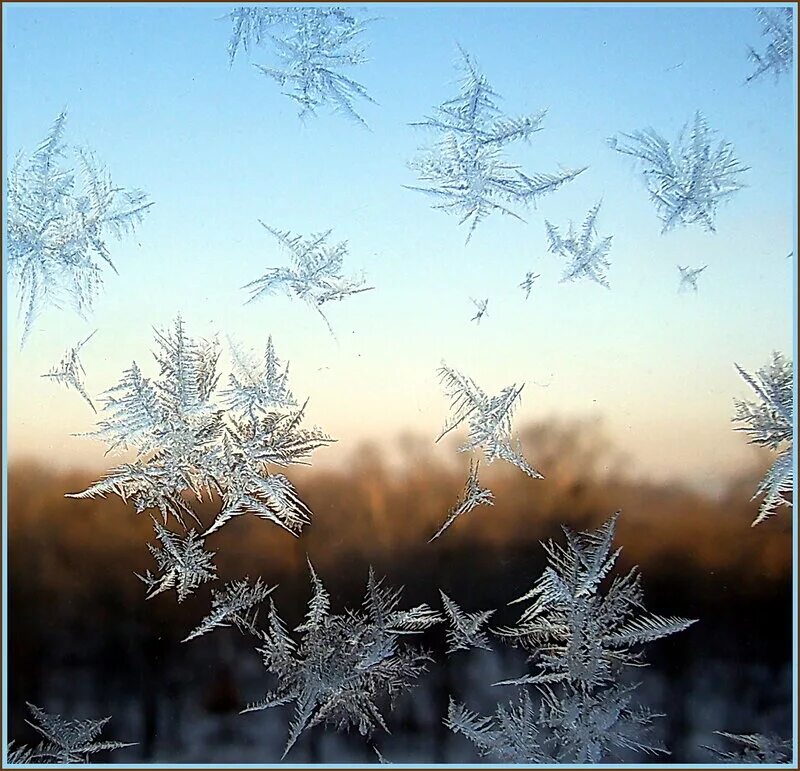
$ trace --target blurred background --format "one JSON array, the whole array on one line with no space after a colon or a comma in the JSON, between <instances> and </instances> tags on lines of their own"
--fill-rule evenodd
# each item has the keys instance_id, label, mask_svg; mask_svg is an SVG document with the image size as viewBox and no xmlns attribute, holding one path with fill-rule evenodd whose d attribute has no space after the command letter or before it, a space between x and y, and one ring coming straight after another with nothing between
<instances>
[{"instance_id":1,"label":"blurred background","mask_svg":"<svg viewBox=\"0 0 800 771\"><path fill-rule=\"evenodd\" d=\"M362 445L339 469L297 471L290 475L316 516L299 540L255 517L238 517L207 540L223 579L260 575L279 586L272 596L287 623L300 623L310 594L306 557L310 557L332 596L335 611L360 604L370 564L393 585L405 585L404 606L425 602L437 607L439 587L470 611L497 607L494 625L512 623L518 611L505 605L531 587L544 565L540 538L561 538L560 522L575 528L595 527L621 508L616 544L624 547L617 570L641 566L648 610L700 619L688 632L645 646L650 668L633 670L640 702L667 716L657 721L657 733L671 750L670 762L708 762L703 745L715 743L714 730L791 734L791 519L783 514L752 530L756 507L747 502L768 459L762 457L713 496L676 484L655 484L625 476L614 450L597 424L547 422L526 427L522 441L549 476L536 482L512 468L488 467L481 480L495 492L496 505L463 515L439 540L426 544L461 491L467 468L463 455L448 464L432 453L429 439L408 436L396 442L391 460L376 446ZM145 602L143 585L134 575L154 566L144 543L152 538L150 519L115 500L83 501L64 499L64 492L81 489L97 475L88 469L60 472L32 463L15 463L9 472L9 735L23 741L34 738L24 722L26 700L71 717L114 715L106 735L139 744L102 759L114 762L278 762L284 746L290 706L238 716L244 705L262 696L274 683L261 666L255 642L232 629L221 629L184 645L180 641L208 610L210 584L179 606L170 592ZM526 672L525 655L494 640L494 650L444 655L444 629L434 627L423 639L437 661L387 717L392 734L375 733L371 742L392 762L466 762L477 759L466 739L451 734L441 725L450 695L486 715L515 691L490 684ZM302 736L286 762L376 762L369 741L317 727ZM209 523L216 508L211 501L200 516Z\"/></svg>"},{"instance_id":2,"label":"blurred background","mask_svg":"<svg viewBox=\"0 0 800 771\"><path fill-rule=\"evenodd\" d=\"M134 236L110 245L115 265L89 319L52 307L41 314L23 350L13 285L5 298L8 471L8 737L27 743L26 700L70 718L114 715L105 734L137 745L99 759L117 762L276 762L285 743L288 707L240 716L237 711L271 687L252 642L230 629L180 644L208 609L210 585L180 605L168 593L147 601L138 574L154 567L144 543L152 538L151 522L117 500L79 501L63 498L98 478L112 463L103 444L79 435L93 429L96 418L81 397L42 377L72 345L98 330L81 354L92 399L114 384L133 360L154 377L152 330L182 314L188 334L261 350L271 333L297 398L310 397L307 417L338 440L289 475L316 516L299 540L263 521L238 517L209 539L221 579L259 575L278 586L273 597L287 622L300 621L309 595L306 554L312 559L339 610L360 602L370 564L413 603L437 604L440 587L468 611L496 607L498 626L517 618L507 603L529 589L545 565L539 540L559 536L559 526L595 527L619 509L620 568L641 565L649 610L700 619L689 631L648 646L649 668L635 671L641 702L666 715L658 726L674 762L704 762L715 730L791 734L791 516L785 512L752 530L757 505L749 500L770 461L730 427L734 399L753 397L733 364L754 372L776 350L792 353L796 174L795 86L790 77L744 85L752 69L746 50L766 44L752 7L388 3L356 11L381 17L368 26L369 61L352 74L378 102L362 106L370 132L334 114L298 122L294 104L251 65L267 61L261 48L228 63L229 4L62 4L3 4L4 161L33 150L65 106L68 143L93 148L119 186L144 188L155 204ZM455 93L457 43L473 55L513 116L549 109L542 130L507 156L530 174L588 165L588 170L517 220L489 217L465 244L466 232L422 195L403 188L418 182L406 164L431 138L410 127ZM748 167L747 185L719 209L716 234L689 227L664 234L645 186L628 160L608 149L609 135L651 127L672 140L698 108ZM490 683L524 672L524 655L506 647L445 657L443 629L423 636L437 662L388 717L392 733L372 740L390 762L475 761L472 745L442 727L449 693L484 715L514 694ZM515 424L530 462L547 477L535 482L511 467L481 467L497 505L465 515L434 544L426 544L462 490L468 464L452 441L433 446L447 410L435 371L443 358L491 393L526 382ZM330 308L335 340L312 309L281 296L247 306L242 285L287 261L258 221L304 234L333 228L333 239L350 241L344 272L364 275L375 289ZM545 219L564 229L602 198L598 235L613 235L609 290L591 283L559 284L563 265L547 250ZM317 728L299 740L287 761L373 762L367 741ZM697 293L678 294L678 265L705 266ZM519 285L529 270L541 274L527 302ZM477 326L470 298L489 299L487 316ZM211 522L214 502L200 515Z\"/></svg>"}]
</instances>

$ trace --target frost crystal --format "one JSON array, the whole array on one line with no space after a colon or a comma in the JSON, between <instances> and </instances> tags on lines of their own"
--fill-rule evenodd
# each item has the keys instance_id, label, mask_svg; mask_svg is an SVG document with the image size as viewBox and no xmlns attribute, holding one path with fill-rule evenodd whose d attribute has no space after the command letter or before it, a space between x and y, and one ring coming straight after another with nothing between
<instances>
[{"instance_id":1,"label":"frost crystal","mask_svg":"<svg viewBox=\"0 0 800 771\"><path fill-rule=\"evenodd\" d=\"M519 287L525 290L526 296L526 301L529 297L533 286L536 279L540 278L540 274L535 274L532 272L527 272L524 279L520 284Z\"/></svg>"},{"instance_id":2,"label":"frost crystal","mask_svg":"<svg viewBox=\"0 0 800 771\"><path fill-rule=\"evenodd\" d=\"M694 268L679 265L678 268L680 275L679 292L692 291L696 293L698 289L697 286L697 282L699 275L708 267L704 265L704 266L698 268Z\"/></svg>"},{"instance_id":3,"label":"frost crystal","mask_svg":"<svg viewBox=\"0 0 800 771\"><path fill-rule=\"evenodd\" d=\"M333 335L333 331L322 307L325 303L341 300L348 296L374 289L365 285L364 279L346 278L342 272L344 256L348 254L348 245L346 241L335 244L327 243L332 231L314 234L307 238L271 228L262 222L262 226L272 234L291 256L292 266L284 268L271 268L261 277L243 287L249 290L251 295L247 303L278 291L306 302L318 311Z\"/></svg>"},{"instance_id":4,"label":"frost crystal","mask_svg":"<svg viewBox=\"0 0 800 771\"><path fill-rule=\"evenodd\" d=\"M101 732L111 718L78 720L67 720L56 714L50 714L30 703L26 703L33 717L33 721L25 721L43 736L44 740L34 747L21 746L12 748L13 742L9 744L9 763L61 764L76 764L89 763L89 756L95 753L123 748L134 744L108 740L98 741Z\"/></svg>"},{"instance_id":5,"label":"frost crystal","mask_svg":"<svg viewBox=\"0 0 800 771\"><path fill-rule=\"evenodd\" d=\"M518 166L508 162L504 156L504 147L516 141L529 139L531 135L541 129L546 112L515 118L506 116L497 104L500 98L470 56L461 49L463 74L458 95L435 108L434 115L411 125L433 130L441 136L438 142L410 164L411 169L417 172L425 187L410 187L429 195L437 201L433 206L460 217L460 224L469 223L467 243L478 224L490 214L497 212L521 219L509 206L531 204L540 196L552 192L581 173L585 168L562 171L556 174L525 174Z\"/></svg>"},{"instance_id":6,"label":"frost crystal","mask_svg":"<svg viewBox=\"0 0 800 771\"><path fill-rule=\"evenodd\" d=\"M82 316L89 314L94 299L102 285L102 269L104 262L116 272L108 245L109 238L119 238L133 231L151 205L143 191L123 189L113 184L109 175L88 150L74 151L76 169L68 162L68 149L63 138L67 112L61 112L45 138L29 158L19 155L9 172L7 183L7 242L9 275L18 282L20 293L20 311L24 314L22 344L26 341L36 317L48 303L59 307L67 301Z\"/></svg>"},{"instance_id":7,"label":"frost crystal","mask_svg":"<svg viewBox=\"0 0 800 771\"><path fill-rule=\"evenodd\" d=\"M399 635L418 633L442 619L425 604L405 611L397 610L401 591L385 587L370 570L366 594L362 609L338 614L331 614L329 595L309 562L313 592L304 623L294 630L302 635L299 642L293 639L271 603L268 628L262 634L264 644L260 649L266 669L278 679L277 688L260 701L248 707L246 712L295 703L295 713L290 725L284 758L304 730L323 723L334 725L339 730L354 726L363 735L369 735L377 725L388 730L377 703L379 698L387 698L390 702L400 693L410 688L414 680L425 670L430 658L425 652L399 643Z\"/></svg>"},{"instance_id":8,"label":"frost crystal","mask_svg":"<svg viewBox=\"0 0 800 771\"><path fill-rule=\"evenodd\" d=\"M75 346L68 349L58 365L54 366L48 373L42 375L42 377L50 378L76 390L96 413L96 409L85 388L84 381L85 371L79 357L79 350L94 336L94 332Z\"/></svg>"},{"instance_id":9,"label":"frost crystal","mask_svg":"<svg viewBox=\"0 0 800 771\"><path fill-rule=\"evenodd\" d=\"M183 537L164 528L154 519L155 533L163 548L158 548L148 543L148 547L157 564L160 575L154 577L148 570L144 576L138 576L148 587L148 600L164 591L176 588L179 603L203 583L216 579L216 569L212 562L215 553L204 551L202 539L192 530Z\"/></svg>"},{"instance_id":10,"label":"frost crystal","mask_svg":"<svg viewBox=\"0 0 800 771\"><path fill-rule=\"evenodd\" d=\"M750 47L749 52L749 58L755 65L755 71L747 78L748 82L758 78L768 72L772 72L776 82L785 72L791 76L793 59L792 7L760 7L754 9L762 28L762 35L770 41L760 54Z\"/></svg>"},{"instance_id":11,"label":"frost crystal","mask_svg":"<svg viewBox=\"0 0 800 771\"><path fill-rule=\"evenodd\" d=\"M754 494L753 499L764 496L758 515L752 524L757 525L776 513L780 506L792 506L791 497L793 490L793 364L780 353L774 351L771 361L752 375L736 365L737 371L757 395L760 401L736 400L733 421L737 425L735 429L748 434L750 443L777 451L778 455Z\"/></svg>"},{"instance_id":12,"label":"frost crystal","mask_svg":"<svg viewBox=\"0 0 800 771\"><path fill-rule=\"evenodd\" d=\"M429 539L429 543L441 536L446 529L460 516L469 512L481 505L493 505L493 495L491 491L480 487L478 480L478 463L471 462L469 473L462 496L456 504L449 512L447 518L435 535Z\"/></svg>"},{"instance_id":13,"label":"frost crystal","mask_svg":"<svg viewBox=\"0 0 800 771\"><path fill-rule=\"evenodd\" d=\"M758 734L744 735L721 732L714 732L718 735L738 745L734 750L721 750L711 747L705 747L722 762L757 764L781 764L790 763L792 758L792 742L773 736L766 736Z\"/></svg>"},{"instance_id":14,"label":"frost crystal","mask_svg":"<svg viewBox=\"0 0 800 771\"><path fill-rule=\"evenodd\" d=\"M259 577L251 587L249 577L243 579L229 582L220 590L212 590L212 608L209 614L182 642L187 642L220 627L229 627L232 623L241 633L258 634L255 625L258 611L257 606L267 598L276 587L268 587Z\"/></svg>"},{"instance_id":15,"label":"frost crystal","mask_svg":"<svg viewBox=\"0 0 800 771\"><path fill-rule=\"evenodd\" d=\"M542 478L541 474L529 465L522 454L520 442L512 438L511 419L523 387L514 385L504 388L498 396L490 397L470 378L443 364L437 372L449 398L452 416L438 437L436 442L467 420L469 429L468 440L458 451L467 452L481 447L489 464L498 459L511 463L533 478Z\"/></svg>"},{"instance_id":16,"label":"frost crystal","mask_svg":"<svg viewBox=\"0 0 800 771\"><path fill-rule=\"evenodd\" d=\"M222 498L222 509L204 537L235 516L248 513L271 520L296 536L312 516L285 475L270 472L270 467L304 463L314 450L333 441L318 429L303 429L304 406L297 411L278 408L277 399L289 404L288 387L270 342L263 370L243 373L241 361L223 396L224 406L214 400L217 385L219 349L215 342L189 339L179 317L170 331L156 333L159 377L152 381L144 376L135 361L118 385L106 392L102 418L92 436L106 441L112 449L135 449L135 461L113 468L103 479L71 497L86 498L114 494L134 503L138 512L157 507L165 519L172 515L182 524L185 514L199 521L184 494L190 493L199 500L215 494Z\"/></svg>"},{"instance_id":17,"label":"frost crystal","mask_svg":"<svg viewBox=\"0 0 800 771\"><path fill-rule=\"evenodd\" d=\"M483 317L487 315L488 298L479 301L474 299L475 298L470 298L472 302L476 309L476 314L471 319L471 321L475 321L479 324Z\"/></svg>"},{"instance_id":18,"label":"frost crystal","mask_svg":"<svg viewBox=\"0 0 800 771\"><path fill-rule=\"evenodd\" d=\"M568 232L565 238L560 235L559 230L548 221L545 222L549 244L548 251L568 260L561 282L585 278L592 280L607 288L609 284L606 275L606 269L610 266L607 257L612 241L612 235L597 241L596 221L602 202L598 202L588 213L579 233L574 230L572 221L570 222Z\"/></svg>"},{"instance_id":19,"label":"frost crystal","mask_svg":"<svg viewBox=\"0 0 800 771\"><path fill-rule=\"evenodd\" d=\"M672 144L652 129L626 134L608 140L612 149L640 160L651 198L663 223L662 234L679 225L698 224L706 230L714 232L718 204L745 186L738 176L749 169L736 159L732 144L722 139L715 149L713 143L714 131L709 127L704 116L698 110L693 121L685 125L676 142Z\"/></svg>"},{"instance_id":20,"label":"frost crystal","mask_svg":"<svg viewBox=\"0 0 800 771\"><path fill-rule=\"evenodd\" d=\"M300 104L300 117L315 115L318 107L326 105L367 126L353 106L359 98L375 103L362 85L344 75L341 71L365 63L367 59L364 47L359 40L369 20L361 21L351 15L342 7L319 7L307 6L291 7L258 6L236 8L227 16L233 21L233 31L228 47L231 64L240 46L246 50L270 41L278 64L274 67L256 64L257 69L286 89L283 93Z\"/></svg>"},{"instance_id":21,"label":"frost crystal","mask_svg":"<svg viewBox=\"0 0 800 771\"><path fill-rule=\"evenodd\" d=\"M551 758L543 746L537 711L527 691L523 691L516 703L511 703L506 706L499 705L493 717L483 717L469 710L464 706L450 700L447 717L444 722L449 729L466 737L475 745L480 755L501 763L518 764L533 764L545 762Z\"/></svg>"},{"instance_id":22,"label":"frost crystal","mask_svg":"<svg viewBox=\"0 0 800 771\"><path fill-rule=\"evenodd\" d=\"M603 580L611 571L621 548L611 551L618 514L616 514L597 530L577 533L563 526L567 542L566 548L550 540L544 546L548 559L548 566L533 588L513 603L532 601L515 626L498 630L499 634L535 651L537 672L503 684L539 684L564 682L577 685L588 691L614 683L620 665L642 665L642 654L634 650L639 645L685 630L695 621L681 618L642 614L643 598L638 571L635 567L625 576L615 577L604 596L600 591Z\"/></svg>"},{"instance_id":23,"label":"frost crystal","mask_svg":"<svg viewBox=\"0 0 800 771\"><path fill-rule=\"evenodd\" d=\"M495 632L532 650L537 672L496 685L537 685L541 699L537 718L527 689L516 706L499 707L493 719L481 717L460 706L451 705L447 725L471 739L482 754L506 762L598 763L624 749L651 752L665 751L649 734L655 714L632 703L636 686L623 686L618 680L620 668L626 665L643 666L642 656L633 649L640 645L683 630L695 622L683 618L644 615L639 576L635 568L625 576L615 578L604 595L600 593L601 585L612 569L620 550L612 550L617 514L596 531L576 533L564 527L568 546L563 547L551 541L545 544L549 564L532 590L514 602L532 601L515 626Z\"/></svg>"},{"instance_id":24,"label":"frost crystal","mask_svg":"<svg viewBox=\"0 0 800 771\"><path fill-rule=\"evenodd\" d=\"M481 631L495 611L491 610L472 613L466 613L452 600L444 592L439 590L448 624L447 637L448 648L446 653L451 654L459 650L468 650L472 648L479 648L487 650L492 650L485 633Z\"/></svg>"}]
</instances>

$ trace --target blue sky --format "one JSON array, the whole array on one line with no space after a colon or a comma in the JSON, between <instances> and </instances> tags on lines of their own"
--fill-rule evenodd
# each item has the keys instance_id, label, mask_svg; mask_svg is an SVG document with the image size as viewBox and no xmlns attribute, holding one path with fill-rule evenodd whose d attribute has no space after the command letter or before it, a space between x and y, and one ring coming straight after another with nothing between
<instances>
[{"instance_id":1,"label":"blue sky","mask_svg":"<svg viewBox=\"0 0 800 771\"><path fill-rule=\"evenodd\" d=\"M250 64L270 58L259 48L227 65L228 5L4 5L5 157L34 148L62 107L68 107L67 140L93 148L121 186L145 188L156 205L139 230L111 252L121 275L111 275L89 321L56 310L44 314L22 352L9 345L9 448L11 455L32 454L65 462L102 461L103 447L70 434L91 429L94 417L76 394L40 378L70 344L99 329L84 353L88 388L94 395L111 385L133 358L151 372L151 327L165 325L180 311L192 334L230 336L258 348L271 332L280 355L291 360L294 392L310 396L309 416L341 441L317 456L333 463L359 442L411 431L436 437L446 407L434 373L442 358L493 391L513 382L527 382L518 420L598 416L613 441L643 473L702 482L715 479L754 457L729 424L733 397L747 395L732 362L751 370L765 363L772 349L792 352L792 261L785 258L794 243L795 177L794 88L788 77L745 85L748 45L762 46L753 7L551 6L453 4L354 6L377 18L367 29L370 61L352 73L378 102L360 109L371 130L325 111L301 124L293 103ZM587 172L525 214L526 222L494 217L480 225L469 245L455 218L430 208L429 198L402 187L416 182L406 163L429 138L409 125L455 92L457 44L474 55L512 115L549 109L543 130L509 155L527 171L589 165ZM691 227L664 234L640 177L626 158L607 148L607 136L650 126L672 138L699 108L749 168L746 187L720 209L716 234ZM330 310L337 341L310 309L279 296L244 307L242 285L286 260L257 220L301 234L333 228L335 237L350 241L350 267L377 288ZM544 219L565 227L602 198L599 234L613 236L609 291L594 284L559 284L561 262L546 251ZM677 264L708 264L697 295L677 295ZM470 297L489 297L488 316L475 326ZM530 269L542 275L526 302L518 284ZM11 342L19 339L11 286L8 332Z\"/></svg>"}]
</instances>

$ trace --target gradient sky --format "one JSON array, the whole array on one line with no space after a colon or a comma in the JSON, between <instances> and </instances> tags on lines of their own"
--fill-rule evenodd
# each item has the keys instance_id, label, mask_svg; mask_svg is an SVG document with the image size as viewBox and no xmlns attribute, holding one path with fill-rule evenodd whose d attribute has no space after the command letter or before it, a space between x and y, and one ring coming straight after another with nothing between
<instances>
[{"instance_id":1,"label":"gradient sky","mask_svg":"<svg viewBox=\"0 0 800 771\"><path fill-rule=\"evenodd\" d=\"M89 321L67 312L46 311L21 353L13 285L9 288L8 365L9 450L12 458L31 455L62 464L102 461L103 446L71 434L92 429L94 416L77 394L40 377L72 343L99 329L83 355L89 392L99 395L135 359L152 375L152 325L163 326L181 312L192 335L230 337L257 348L272 334L281 357L291 360L293 391L310 397L309 417L341 441L314 457L332 463L361 441L412 431L435 438L447 409L434 372L443 358L491 390L526 381L518 426L530 419L597 417L638 472L702 483L715 480L755 457L730 424L733 398L748 394L732 363L755 370L774 349L792 352L792 261L786 257L795 242L795 134L792 78L745 83L748 45L761 47L760 28L751 6L661 7L382 4L365 10L378 18L368 29L370 61L353 74L379 103L360 107L371 131L325 111L301 124L291 101L242 56L227 66L228 5L9 5L4 6L4 118L6 159L36 146L61 108L68 107L67 140L94 149L120 185L145 189L156 204L136 235L112 247L120 276L111 275ZM455 218L430 208L428 197L402 188L417 181L406 165L428 138L408 125L454 94L457 43L474 55L512 115L549 108L544 127L529 144L510 148L510 157L529 172L588 165L590 170L528 212L525 223L495 216L480 225L469 245ZM607 136L650 126L672 138L699 108L749 167L747 187L720 209L716 234L689 227L663 235L643 182L627 159L606 147ZM333 227L335 237L350 241L349 267L377 288L330 308L335 341L314 311L280 296L244 307L242 285L286 260L257 219L301 234ZM600 197L599 234L613 236L609 291L593 283L559 283L561 262L546 250L544 219L565 227L571 218L579 222ZM678 264L708 265L697 295L678 294ZM489 297L488 315L477 327L469 297ZM528 269L541 274L527 302L518 286ZM256 48L249 60L266 63L269 54ZM536 466L536 447L526 453Z\"/></svg>"}]
</instances>

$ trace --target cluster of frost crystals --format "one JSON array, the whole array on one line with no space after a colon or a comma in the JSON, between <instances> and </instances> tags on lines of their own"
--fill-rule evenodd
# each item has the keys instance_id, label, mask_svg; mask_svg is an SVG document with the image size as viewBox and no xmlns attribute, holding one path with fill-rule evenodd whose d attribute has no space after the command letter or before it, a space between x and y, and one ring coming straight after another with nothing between
<instances>
[{"instance_id":1,"label":"cluster of frost crystals","mask_svg":"<svg viewBox=\"0 0 800 771\"><path fill-rule=\"evenodd\" d=\"M440 537L455 521L460 516L470 512L480 506L486 505L490 506L494 504L493 494L489 489L483 488L479 485L478 474L479 464L473 461L470 465L469 473L462 496L450 510L446 519L437 532L429 539L428 543Z\"/></svg>"},{"instance_id":2,"label":"cluster of frost crystals","mask_svg":"<svg viewBox=\"0 0 800 771\"><path fill-rule=\"evenodd\" d=\"M7 176L7 249L9 274L17 283L20 295L20 311L23 317L22 344L28 338L37 315L48 305L70 304L82 316L87 315L102 285L104 264L115 270L108 243L110 238L122 238L140 223L151 204L144 193L138 190L126 190L115 185L107 171L88 150L70 151L64 140L66 112L62 112L56 119L47 135L30 157L18 156Z\"/></svg>"},{"instance_id":3,"label":"cluster of frost crystals","mask_svg":"<svg viewBox=\"0 0 800 771\"><path fill-rule=\"evenodd\" d=\"M50 371L41 376L53 380L77 391L89 405L96 414L96 409L86 390L84 382L85 371L79 357L79 353L82 347L94 336L95 332L76 345L68 349L58 364L52 367Z\"/></svg>"},{"instance_id":4,"label":"cluster of frost crystals","mask_svg":"<svg viewBox=\"0 0 800 771\"><path fill-rule=\"evenodd\" d=\"M148 599L172 588L176 589L178 602L181 602L203 583L216 579L216 569L212 562L215 553L204 550L203 540L192 529L184 536L167 530L157 520L153 519L155 533L162 546L158 547L148 544L148 548L157 563L159 574L153 576L148 569L145 575L139 577L148 587Z\"/></svg>"},{"instance_id":5,"label":"cluster of frost crystals","mask_svg":"<svg viewBox=\"0 0 800 771\"><path fill-rule=\"evenodd\" d=\"M412 124L438 133L441 137L436 144L409 164L426 186L410 188L428 194L437 202L433 206L460 217L460 224L469 223L467 243L478 224L492 213L502 213L521 219L510 206L533 204L538 197L552 192L581 173L585 168L562 171L556 174L527 174L505 158L505 146L520 140L528 140L534 132L541 130L546 111L516 118L505 115L498 106L499 96L468 54L462 50L462 76L458 95L435 108L434 114L423 121Z\"/></svg>"},{"instance_id":6,"label":"cluster of frost crystals","mask_svg":"<svg viewBox=\"0 0 800 771\"><path fill-rule=\"evenodd\" d=\"M686 124L675 142L671 143L651 128L609 139L610 146L618 152L631 156L640 162L650 196L663 223L662 234L677 226L697 224L709 231L714 231L718 205L744 187L739 175L749 170L737 159L731 142L722 140L714 147L715 133L709 126L704 116L698 110L693 120Z\"/></svg>"},{"instance_id":7,"label":"cluster of frost crystals","mask_svg":"<svg viewBox=\"0 0 800 771\"><path fill-rule=\"evenodd\" d=\"M712 747L706 747L717 759L723 762L753 764L783 764L790 763L792 758L792 742L773 736L766 736L759 734L750 734L746 735L723 732L714 732L719 736L725 738L734 745L733 749L725 750Z\"/></svg>"},{"instance_id":8,"label":"cluster of frost crystals","mask_svg":"<svg viewBox=\"0 0 800 771\"><path fill-rule=\"evenodd\" d=\"M285 89L283 93L299 104L301 118L315 114L319 107L326 105L366 126L353 105L360 99L375 103L363 86L343 73L368 61L360 39L369 20L359 20L343 7L298 6L286 7L264 5L236 8L229 14L233 27L228 49L231 64L241 46L245 51L269 42L276 60L275 66L254 65L264 74Z\"/></svg>"},{"instance_id":9,"label":"cluster of frost crystals","mask_svg":"<svg viewBox=\"0 0 800 771\"><path fill-rule=\"evenodd\" d=\"M292 636L271 604L267 629L262 632L263 645L260 649L265 667L278 681L276 688L244 711L261 710L290 703L295 705L284 755L290 750L304 730L319 724L332 724L339 730L355 727L362 735L368 735L378 726L388 730L378 704L381 699L391 701L402 692L410 688L416 678L425 670L430 658L423 650L400 644L399 636L421 632L441 620L440 616L425 604L406 610L397 610L401 591L386 587L370 570L365 598L361 609L331 614L330 597L309 562L313 591L305 621L294 630L301 635L299 641Z\"/></svg>"},{"instance_id":10,"label":"cluster of frost crystals","mask_svg":"<svg viewBox=\"0 0 800 771\"><path fill-rule=\"evenodd\" d=\"M103 479L71 497L86 498L115 494L134 503L138 512L157 507L165 520L173 515L181 525L187 515L198 521L186 494L199 500L216 494L222 499L222 508L204 536L217 529L233 517L247 513L271 520L296 536L312 516L288 478L270 469L304 462L314 450L333 441L319 429L302 428L303 409L286 408L285 374L270 343L264 364L249 371L243 357L223 394L217 395L219 347L216 342L189 338L179 317L170 329L156 333L157 350L154 355L160 371L156 379L145 377L135 361L115 386L105 393L102 415L95 432L88 435L104 440L111 450L135 450L135 459L110 470Z\"/></svg>"},{"instance_id":11,"label":"cluster of frost crystals","mask_svg":"<svg viewBox=\"0 0 800 771\"><path fill-rule=\"evenodd\" d=\"M266 585L259 576L251 586L249 578L230 581L220 590L212 590L211 611L201 622L182 642L186 642L206 634L218 628L234 626L242 633L259 634L256 626L258 607L277 587Z\"/></svg>"},{"instance_id":12,"label":"cluster of frost crystals","mask_svg":"<svg viewBox=\"0 0 800 771\"><path fill-rule=\"evenodd\" d=\"M754 9L762 29L762 35L769 40L765 49L760 53L751 47L749 51L749 59L755 64L755 71L747 78L748 82L758 78L767 73L771 72L777 81L785 72L791 76L793 61L792 7L762 7Z\"/></svg>"},{"instance_id":13,"label":"cluster of frost crystals","mask_svg":"<svg viewBox=\"0 0 800 771\"><path fill-rule=\"evenodd\" d=\"M753 526L759 524L777 512L781 506L792 507L791 497L793 490L793 362L775 351L769 363L751 375L736 364L737 371L757 395L759 401L737 400L733 421L736 425L735 430L743 431L748 435L750 443L776 451L778 455L757 489L752 499L764 496Z\"/></svg>"},{"instance_id":14,"label":"cluster of frost crystals","mask_svg":"<svg viewBox=\"0 0 800 771\"><path fill-rule=\"evenodd\" d=\"M572 221L570 223L566 237L562 237L557 227L553 226L549 221L545 222L549 244L548 250L568 261L561 281L571 281L584 278L592 280L607 288L609 287L606 271L610 264L606 256L610 250L613 237L609 236L601 239L597 238L596 221L602 202L598 202L588 213L579 232L574 229Z\"/></svg>"},{"instance_id":15,"label":"cluster of frost crystals","mask_svg":"<svg viewBox=\"0 0 800 771\"><path fill-rule=\"evenodd\" d=\"M541 474L529 465L522 454L520 442L512 437L511 420L523 387L514 385L504 388L498 396L489 396L469 377L443 364L437 371L450 402L451 416L436 441L468 421L468 441L459 448L459 452L468 452L481 448L489 464L498 459L512 464L534 478L542 478Z\"/></svg>"},{"instance_id":16,"label":"cluster of frost crystals","mask_svg":"<svg viewBox=\"0 0 800 771\"><path fill-rule=\"evenodd\" d=\"M30 703L26 703L34 720L26 722L44 738L38 745L32 746L9 744L8 761L13 764L82 764L90 762L89 756L96 753L124 748L134 744L108 740L98 740L104 728L111 718L76 720L68 720L57 714L51 714Z\"/></svg>"},{"instance_id":17,"label":"cluster of frost crystals","mask_svg":"<svg viewBox=\"0 0 800 771\"><path fill-rule=\"evenodd\" d=\"M349 250L347 241L328 243L332 230L314 234L306 238L272 228L261 222L262 226L272 234L291 257L291 267L270 268L259 278L244 286L252 293L247 303L278 292L306 302L320 314L332 335L333 331L323 309L326 303L342 300L346 297L373 289L366 285L363 278L346 277L343 273L343 261Z\"/></svg>"},{"instance_id":18,"label":"cluster of frost crystals","mask_svg":"<svg viewBox=\"0 0 800 771\"><path fill-rule=\"evenodd\" d=\"M565 528L566 548L551 541L545 544L549 564L532 590L514 602L531 602L514 627L499 629L497 633L533 651L534 673L498 685L536 685L540 692L539 719L535 718L527 695L517 708L500 708L494 718L479 718L464 708L452 707L448 725L472 739L483 753L504 760L518 751L528 753L526 762L599 762L622 750L663 751L649 736L654 714L633 704L634 686L623 686L618 679L624 665L642 666L642 654L635 649L640 645L686 629L693 621L681 618L644 614L639 575L634 567L627 575L614 578L604 595L601 586L610 573L621 549L612 550L617 514L596 531L577 533ZM518 749L508 746L508 737L517 725L525 743Z\"/></svg>"},{"instance_id":19,"label":"cluster of frost crystals","mask_svg":"<svg viewBox=\"0 0 800 771\"><path fill-rule=\"evenodd\" d=\"M697 282L700 275L707 267L705 265L698 268L692 268L688 266L678 266L678 270L680 275L679 280L679 285L678 292L684 292L691 291L696 293L698 291Z\"/></svg>"}]
</instances>

